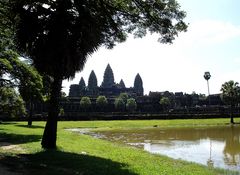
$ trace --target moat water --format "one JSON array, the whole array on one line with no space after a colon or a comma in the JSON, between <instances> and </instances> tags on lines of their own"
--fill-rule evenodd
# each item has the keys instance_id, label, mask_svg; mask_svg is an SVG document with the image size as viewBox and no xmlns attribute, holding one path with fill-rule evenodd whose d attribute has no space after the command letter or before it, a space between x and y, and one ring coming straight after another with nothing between
<instances>
[{"instance_id":1,"label":"moat water","mask_svg":"<svg viewBox=\"0 0 240 175\"><path fill-rule=\"evenodd\" d=\"M235 170L240 172L240 125L236 126L228 126L206 127L184 128L153 128L137 129L125 130L127 129L119 130L105 131L97 132L90 134L98 137L112 141L128 144L137 147L141 148L151 153L165 155L172 158L176 159L180 159L188 161L194 162L213 167L217 167L226 169Z\"/></svg>"}]
</instances>

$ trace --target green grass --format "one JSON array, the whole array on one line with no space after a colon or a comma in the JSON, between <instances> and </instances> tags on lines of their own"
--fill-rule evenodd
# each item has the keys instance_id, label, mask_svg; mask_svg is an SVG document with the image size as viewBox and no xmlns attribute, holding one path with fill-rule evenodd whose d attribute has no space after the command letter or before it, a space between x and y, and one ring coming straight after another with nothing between
<instances>
[{"instance_id":1,"label":"green grass","mask_svg":"<svg viewBox=\"0 0 240 175\"><path fill-rule=\"evenodd\" d=\"M58 127L58 151L45 151L41 149L40 143L45 123L43 122L34 122L32 127L26 127L26 122L13 122L0 124L0 142L17 145L23 150L5 149L0 148L0 164L10 168L11 171L16 171L25 174L72 174L95 175L151 175L174 174L185 175L190 174L195 175L200 174L204 175L211 174L234 174L233 172L217 169L213 169L200 165L179 160L174 160L165 156L153 155L142 150L95 138L85 135L81 135L64 130L66 128L83 128L112 129L125 128L160 127L190 127L198 125L223 125L229 123L229 119L209 119L205 120L152 120L130 121L85 121L63 122L59 122Z\"/></svg>"}]
</instances>

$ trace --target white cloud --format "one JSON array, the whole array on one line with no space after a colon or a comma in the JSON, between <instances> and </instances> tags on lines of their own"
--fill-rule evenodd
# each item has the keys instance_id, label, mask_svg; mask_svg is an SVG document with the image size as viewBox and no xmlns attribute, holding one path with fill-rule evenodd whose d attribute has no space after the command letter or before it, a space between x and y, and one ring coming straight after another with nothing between
<instances>
[{"instance_id":1,"label":"white cloud","mask_svg":"<svg viewBox=\"0 0 240 175\"><path fill-rule=\"evenodd\" d=\"M239 37L240 37L240 26L237 26L232 24L228 22L211 20L200 20L202 21L197 21L190 23L187 34L186 32L180 35L181 37L179 41L177 43L181 44L184 43L188 45L193 45L191 44L199 45L197 44L203 45L201 44L207 45L211 45L225 42L234 38Z\"/></svg>"}]
</instances>

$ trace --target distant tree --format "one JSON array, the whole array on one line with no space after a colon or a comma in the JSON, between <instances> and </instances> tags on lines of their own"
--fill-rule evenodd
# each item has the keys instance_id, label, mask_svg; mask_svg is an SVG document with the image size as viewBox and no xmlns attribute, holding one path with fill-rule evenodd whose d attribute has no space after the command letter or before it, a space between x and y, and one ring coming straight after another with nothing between
<instances>
[{"instance_id":1,"label":"distant tree","mask_svg":"<svg viewBox=\"0 0 240 175\"><path fill-rule=\"evenodd\" d=\"M127 93L120 93L119 98L122 98L126 106L127 100L129 97Z\"/></svg>"},{"instance_id":2,"label":"distant tree","mask_svg":"<svg viewBox=\"0 0 240 175\"><path fill-rule=\"evenodd\" d=\"M205 72L204 74L204 78L207 82L208 93L209 99L209 106L211 104L210 99L210 93L209 84L209 80L211 77L211 76L210 72Z\"/></svg>"},{"instance_id":3,"label":"distant tree","mask_svg":"<svg viewBox=\"0 0 240 175\"><path fill-rule=\"evenodd\" d=\"M169 108L169 107L171 103L169 98L167 97L163 97L160 99L160 103L159 101L160 105L162 105L165 111L166 110Z\"/></svg>"},{"instance_id":4,"label":"distant tree","mask_svg":"<svg viewBox=\"0 0 240 175\"><path fill-rule=\"evenodd\" d=\"M31 1L27 0L5 0L0 1L2 9L9 9L3 15L4 17L13 16L12 21L15 28L15 42L20 53L29 56L32 60L38 71L43 72L52 77L50 101L49 102L49 112L43 136L42 143L42 148L56 149L57 127L57 119L59 108L59 99L61 90L62 80L68 78L74 77L76 71L82 70L88 56L94 52L101 46L106 46L111 49L116 43L125 41L128 33L132 33L137 37L142 37L146 35L148 31L151 33L157 33L161 36L159 40L163 43L172 43L179 32L186 31L187 26L183 20L186 16L185 12L180 10L180 5L174 0L159 1L145 0L121 1L116 0L110 1L105 0L85 1L65 0L45 1L35 0Z\"/></svg>"},{"instance_id":5,"label":"distant tree","mask_svg":"<svg viewBox=\"0 0 240 175\"><path fill-rule=\"evenodd\" d=\"M125 103L123 99L118 97L115 99L114 106L115 104L115 109L120 111L124 111L125 109Z\"/></svg>"},{"instance_id":6,"label":"distant tree","mask_svg":"<svg viewBox=\"0 0 240 175\"><path fill-rule=\"evenodd\" d=\"M86 111L91 107L91 101L89 97L82 97L80 103L80 107Z\"/></svg>"},{"instance_id":7,"label":"distant tree","mask_svg":"<svg viewBox=\"0 0 240 175\"><path fill-rule=\"evenodd\" d=\"M221 88L222 94L222 98L225 103L229 105L230 105L230 121L233 125L234 121L234 120L232 112L232 107L236 106L239 102L240 96L240 90L239 83L237 82L233 82L235 81L231 80L227 82L223 83Z\"/></svg>"},{"instance_id":8,"label":"distant tree","mask_svg":"<svg viewBox=\"0 0 240 175\"><path fill-rule=\"evenodd\" d=\"M14 89L15 88L7 87L0 87L0 114L5 114L12 117L21 117L21 116L26 114L25 107L24 108L24 103L20 95L18 95Z\"/></svg>"},{"instance_id":9,"label":"distant tree","mask_svg":"<svg viewBox=\"0 0 240 175\"><path fill-rule=\"evenodd\" d=\"M108 104L107 98L104 96L98 96L96 100L96 104L99 109L104 110Z\"/></svg>"},{"instance_id":10,"label":"distant tree","mask_svg":"<svg viewBox=\"0 0 240 175\"><path fill-rule=\"evenodd\" d=\"M134 81L134 88L137 93L137 95L142 96L144 91L143 86L143 84L141 76L138 74L137 74Z\"/></svg>"},{"instance_id":11,"label":"distant tree","mask_svg":"<svg viewBox=\"0 0 240 175\"><path fill-rule=\"evenodd\" d=\"M28 118L28 126L31 126L32 124L32 119L34 104L36 102L43 102L44 99L43 95L43 86L42 77L32 66L24 64L20 64L22 65L17 67L22 69L16 73L14 74L21 74L16 76L18 76L20 81L18 87L20 94L25 102L29 105Z\"/></svg>"},{"instance_id":12,"label":"distant tree","mask_svg":"<svg viewBox=\"0 0 240 175\"><path fill-rule=\"evenodd\" d=\"M134 112L136 110L137 106L137 104L134 98L129 98L128 100L127 98L126 109L130 112Z\"/></svg>"},{"instance_id":13,"label":"distant tree","mask_svg":"<svg viewBox=\"0 0 240 175\"><path fill-rule=\"evenodd\" d=\"M63 108L61 107L59 111L59 116L64 116L65 113Z\"/></svg>"}]
</instances>

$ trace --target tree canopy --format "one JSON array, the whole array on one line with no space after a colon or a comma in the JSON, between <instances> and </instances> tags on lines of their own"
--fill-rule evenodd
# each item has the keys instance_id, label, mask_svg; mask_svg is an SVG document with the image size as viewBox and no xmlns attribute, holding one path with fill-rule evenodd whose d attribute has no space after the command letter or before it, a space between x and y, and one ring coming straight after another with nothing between
<instances>
[{"instance_id":1,"label":"tree canopy","mask_svg":"<svg viewBox=\"0 0 240 175\"><path fill-rule=\"evenodd\" d=\"M7 12L3 14L6 18L13 16L14 32L14 42L18 49L19 53L31 58L37 70L52 77L49 106L49 113L43 137L42 144L43 148L56 148L57 117L59 110L59 100L61 89L62 80L66 78L70 78L74 77L76 71L82 70L87 58L101 46L105 46L110 49L117 43L125 41L128 34L132 34L136 37L141 37L146 36L147 32L159 34L159 41L163 43L172 43L179 32L186 31L187 26L183 20L186 16L185 12L180 9L180 5L174 0L134 0L130 1L126 0L98 0L90 1L68 0L56 0L52 1L46 0L3 0L0 4L6 6Z\"/></svg>"},{"instance_id":2,"label":"tree canopy","mask_svg":"<svg viewBox=\"0 0 240 175\"><path fill-rule=\"evenodd\" d=\"M237 105L240 101L239 99L240 97L240 90L239 83L237 82L233 82L235 81L231 80L227 82L223 83L221 88L222 94L222 98L225 103L229 105L230 105L230 111L231 109L230 114L231 112L230 116L231 118L230 122L233 123L234 123L233 115L232 114L232 107Z\"/></svg>"}]
</instances>

